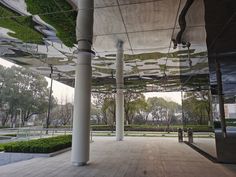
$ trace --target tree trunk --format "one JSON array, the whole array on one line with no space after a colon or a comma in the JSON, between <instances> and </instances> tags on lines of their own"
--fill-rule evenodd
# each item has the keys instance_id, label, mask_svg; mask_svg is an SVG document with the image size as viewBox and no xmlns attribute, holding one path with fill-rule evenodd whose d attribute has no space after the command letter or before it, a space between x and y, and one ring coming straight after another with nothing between
<instances>
[{"instance_id":1,"label":"tree trunk","mask_svg":"<svg viewBox=\"0 0 236 177\"><path fill-rule=\"evenodd\" d=\"M3 115L2 122L1 123L3 127L5 126L9 118L8 112L7 114L6 112L4 117Z\"/></svg>"},{"instance_id":2,"label":"tree trunk","mask_svg":"<svg viewBox=\"0 0 236 177\"><path fill-rule=\"evenodd\" d=\"M148 119L148 115L149 115L148 113L145 117L145 123L147 124Z\"/></svg>"}]
</instances>

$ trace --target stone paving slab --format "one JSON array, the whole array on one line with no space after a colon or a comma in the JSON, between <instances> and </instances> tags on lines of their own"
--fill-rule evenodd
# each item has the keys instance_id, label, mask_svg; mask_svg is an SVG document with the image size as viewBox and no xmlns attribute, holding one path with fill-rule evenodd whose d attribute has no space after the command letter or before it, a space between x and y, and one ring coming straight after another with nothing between
<instances>
[{"instance_id":1,"label":"stone paving slab","mask_svg":"<svg viewBox=\"0 0 236 177\"><path fill-rule=\"evenodd\" d=\"M34 158L44 157L48 157L48 155L46 154L39 154L23 153L9 153L1 152L0 155L0 166L8 164L17 162L27 160Z\"/></svg>"},{"instance_id":2,"label":"stone paving slab","mask_svg":"<svg viewBox=\"0 0 236 177\"><path fill-rule=\"evenodd\" d=\"M114 137L96 137L91 145L91 158L89 164L83 167L76 167L71 165L70 158L70 151L51 158L37 158L21 162L11 164L0 167L0 176L5 177L73 177L77 176L82 177L161 177L236 177L236 165L228 165L213 163L185 144L183 143L178 143L176 138L127 137L124 141L116 142Z\"/></svg>"}]
</instances>

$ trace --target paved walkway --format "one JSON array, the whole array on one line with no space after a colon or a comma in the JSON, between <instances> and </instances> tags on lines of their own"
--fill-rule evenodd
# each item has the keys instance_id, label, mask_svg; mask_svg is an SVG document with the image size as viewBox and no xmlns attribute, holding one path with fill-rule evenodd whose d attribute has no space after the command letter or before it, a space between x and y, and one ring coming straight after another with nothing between
<instances>
[{"instance_id":1,"label":"paved walkway","mask_svg":"<svg viewBox=\"0 0 236 177\"><path fill-rule=\"evenodd\" d=\"M199 148L213 157L217 158L216 152L216 148L215 139L213 138L194 138L194 145L198 147Z\"/></svg>"},{"instance_id":2,"label":"paved walkway","mask_svg":"<svg viewBox=\"0 0 236 177\"><path fill-rule=\"evenodd\" d=\"M74 177L76 176L81 177L236 177L236 165L231 165L215 164L202 156L183 143L177 143L177 138L162 138L132 137L127 137L125 141L118 142L114 141L114 137L96 137L91 145L91 160L88 166L82 167L76 167L71 165L70 160L70 152L67 152L58 156L49 158L37 158L25 161L15 163L3 166L0 167L0 176L3 177Z\"/></svg>"},{"instance_id":3,"label":"paved walkway","mask_svg":"<svg viewBox=\"0 0 236 177\"><path fill-rule=\"evenodd\" d=\"M34 158L44 157L48 157L47 156L46 154L42 154L26 153L6 153L0 152L0 166L13 163L27 160Z\"/></svg>"}]
</instances>

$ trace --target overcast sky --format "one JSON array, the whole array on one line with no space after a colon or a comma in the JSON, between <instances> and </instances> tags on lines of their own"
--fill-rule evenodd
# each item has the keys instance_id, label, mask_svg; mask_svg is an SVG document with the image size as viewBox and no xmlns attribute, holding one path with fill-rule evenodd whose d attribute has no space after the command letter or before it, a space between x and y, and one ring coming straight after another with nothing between
<instances>
[{"instance_id":1,"label":"overcast sky","mask_svg":"<svg viewBox=\"0 0 236 177\"><path fill-rule=\"evenodd\" d=\"M64 101L66 98L67 97L68 102L72 102L73 100L74 88L71 87L54 80L53 83L53 96L57 98L59 105L62 99ZM16 65L12 63L0 58L0 64L6 67L10 67L14 65ZM46 77L45 77L48 82L48 88L50 85L50 78ZM17 64L16 66L18 66Z\"/></svg>"},{"instance_id":2,"label":"overcast sky","mask_svg":"<svg viewBox=\"0 0 236 177\"><path fill-rule=\"evenodd\" d=\"M67 96L68 103L69 102L73 102L74 90L75 89L71 87L61 83L54 80L53 83L53 96L57 98L59 104L62 102L60 101L64 102ZM179 92L149 92L151 93L146 93L144 94L146 98L153 97L162 97L166 99L167 100L171 100L180 104L181 104L181 93ZM5 60L0 58L0 64L6 67L10 67L14 64ZM50 78L45 77L48 82L49 86L50 86Z\"/></svg>"}]
</instances>

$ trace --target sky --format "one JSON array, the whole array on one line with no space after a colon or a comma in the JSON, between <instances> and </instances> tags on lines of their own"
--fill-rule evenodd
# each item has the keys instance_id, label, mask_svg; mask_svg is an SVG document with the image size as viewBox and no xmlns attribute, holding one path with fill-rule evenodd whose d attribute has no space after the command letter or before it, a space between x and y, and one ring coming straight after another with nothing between
<instances>
[{"instance_id":1,"label":"sky","mask_svg":"<svg viewBox=\"0 0 236 177\"><path fill-rule=\"evenodd\" d=\"M53 81L53 96L57 98L59 105L62 101L63 104L64 102L65 104L66 98L68 102L73 102L74 88L71 87L54 80ZM14 65L17 66L19 66L15 64L7 61L1 58L0 59L0 64L6 67L10 67ZM48 88L50 85L50 78L46 77L45 77L48 82Z\"/></svg>"},{"instance_id":2,"label":"sky","mask_svg":"<svg viewBox=\"0 0 236 177\"><path fill-rule=\"evenodd\" d=\"M146 93L144 94L146 98L146 99L150 97L161 97L168 101L173 101L179 103L177 104L182 104L181 99L181 92L149 92L151 93Z\"/></svg>"},{"instance_id":3,"label":"sky","mask_svg":"<svg viewBox=\"0 0 236 177\"><path fill-rule=\"evenodd\" d=\"M67 99L67 102L73 102L74 92L74 88L61 83L57 81L53 80L53 96L57 98L59 104L63 103L63 105L66 101ZM178 103L181 104L181 93L179 92L151 92L149 93L144 93L146 99L152 97L161 97L169 101L173 101ZM14 65L16 64L14 64L5 60L1 58L0 59L0 64L6 67L10 67ZM50 78L46 77L45 77L48 82L48 86L50 86ZM17 64L16 66L18 66Z\"/></svg>"}]
</instances>

